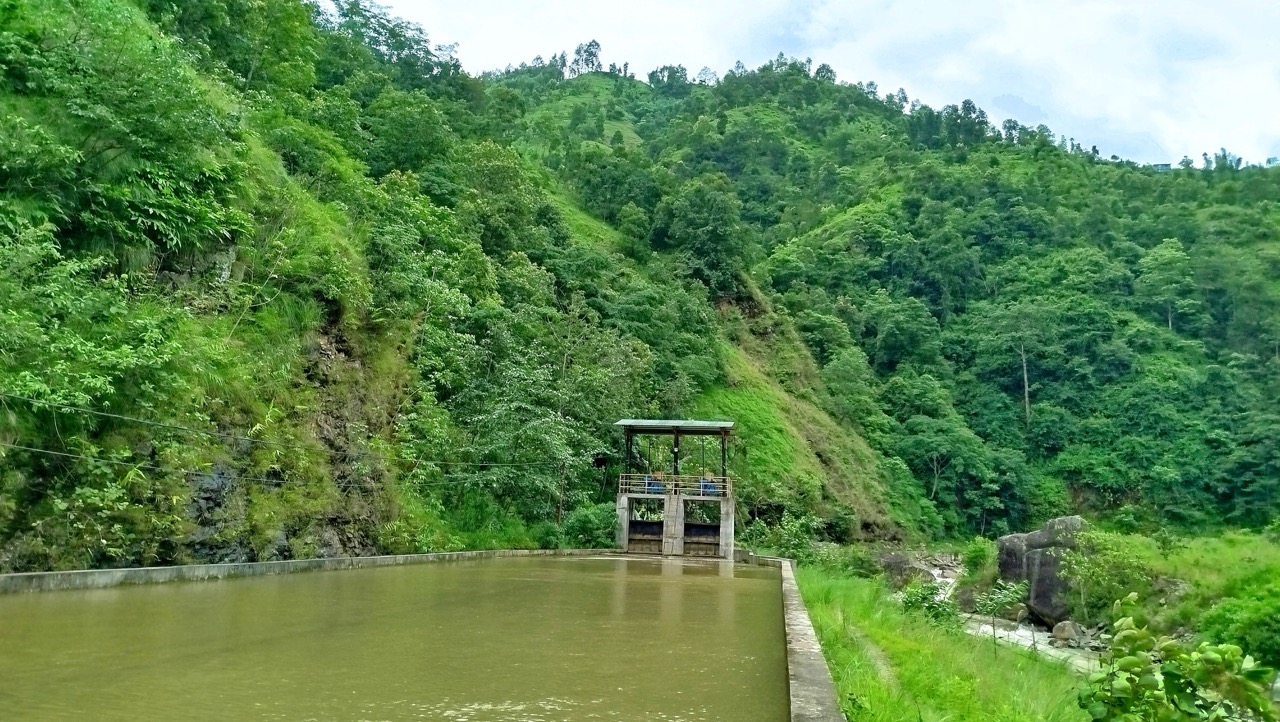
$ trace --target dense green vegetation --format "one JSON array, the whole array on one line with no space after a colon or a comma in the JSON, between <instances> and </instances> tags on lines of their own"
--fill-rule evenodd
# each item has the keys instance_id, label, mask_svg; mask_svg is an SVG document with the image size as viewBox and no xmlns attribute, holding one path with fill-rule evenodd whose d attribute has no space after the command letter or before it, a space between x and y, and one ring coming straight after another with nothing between
<instances>
[{"instance_id":1,"label":"dense green vegetation","mask_svg":"<svg viewBox=\"0 0 1280 722\"><path fill-rule=\"evenodd\" d=\"M1280 168L1245 167L1227 152L1165 172L1099 157L1041 127L993 126L971 102L936 110L790 58L696 82L679 65L656 69L642 83L627 66L603 68L598 44L475 78L417 28L357 0L323 10L298 0L0 0L0 570L17 570L607 542L609 479L621 460L612 421L625 416L714 416L738 419L741 439L734 461L747 539L787 533L840 542L996 535L1079 509L1139 532L1167 526L1186 533L1269 524L1280 499ZM1223 603L1203 623L1244 631L1260 609Z\"/></svg>"},{"instance_id":2,"label":"dense green vegetation","mask_svg":"<svg viewBox=\"0 0 1280 722\"><path fill-rule=\"evenodd\" d=\"M1084 535L1080 549L1068 556L1067 569L1074 590L1072 595L1073 617L1088 623L1114 621L1113 602L1132 593L1136 594L1133 611L1143 624L1149 624L1154 632L1171 633L1196 629L1209 639L1236 644L1269 665L1280 665L1280 595L1275 582L1280 576L1280 545L1266 535L1235 531L1212 537L1185 538L1094 532Z\"/></svg>"},{"instance_id":3,"label":"dense green vegetation","mask_svg":"<svg viewBox=\"0 0 1280 722\"><path fill-rule=\"evenodd\" d=\"M0 380L5 464L0 482L0 567L13 570L544 544L559 544L558 521L604 492L594 461L615 448L609 425L620 416L673 413L719 376L712 314L700 285L680 281L661 263L628 266L578 228L581 212L565 210L555 181L502 140L515 97L463 74L454 61L435 55L421 31L354 2L327 16L300 2L129 3L102 1L0 3L3 147L0 151L0 307Z\"/></svg>"},{"instance_id":4,"label":"dense green vegetation","mask_svg":"<svg viewBox=\"0 0 1280 722\"><path fill-rule=\"evenodd\" d=\"M1099 158L1048 133L1009 122L998 130L970 103L937 112L869 87L836 84L828 70L781 58L755 71L737 67L714 85L689 82L678 68L655 73L647 86L605 72L565 80L557 62L522 66L492 79L521 93L531 108L527 143L575 189L587 209L632 235L628 253L638 259L676 252L719 301L725 328L737 341L795 330L814 364L779 359L771 371L791 393L815 399L831 416L859 431L884 461L904 463L931 504L923 525L944 532L999 533L1077 506L1102 510L1129 505L1147 522L1191 526L1265 523L1277 507L1276 370L1280 360L1277 212L1280 169L1242 166L1227 153L1166 173Z\"/></svg>"}]
</instances>

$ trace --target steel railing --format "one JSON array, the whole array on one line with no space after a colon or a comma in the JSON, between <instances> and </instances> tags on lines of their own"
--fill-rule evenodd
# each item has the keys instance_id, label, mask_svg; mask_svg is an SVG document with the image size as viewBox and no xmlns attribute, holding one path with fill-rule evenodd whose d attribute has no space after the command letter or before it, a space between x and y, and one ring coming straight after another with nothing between
<instances>
[{"instance_id":1,"label":"steel railing","mask_svg":"<svg viewBox=\"0 0 1280 722\"><path fill-rule=\"evenodd\" d=\"M717 497L731 496L732 491L732 481L727 477L709 477L642 474L622 474L619 478L619 493L630 494L671 495Z\"/></svg>"}]
</instances>

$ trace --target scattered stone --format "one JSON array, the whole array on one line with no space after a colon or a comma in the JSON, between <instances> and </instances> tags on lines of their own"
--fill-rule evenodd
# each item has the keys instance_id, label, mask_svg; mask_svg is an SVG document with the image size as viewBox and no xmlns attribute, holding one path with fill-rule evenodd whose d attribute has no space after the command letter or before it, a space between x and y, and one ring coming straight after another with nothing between
<instances>
[{"instance_id":1,"label":"scattered stone","mask_svg":"<svg viewBox=\"0 0 1280 722\"><path fill-rule=\"evenodd\" d=\"M1065 642L1078 644L1087 640L1088 636L1086 630L1080 625L1073 621L1066 620L1056 624L1053 628L1052 633L1053 639Z\"/></svg>"},{"instance_id":2,"label":"scattered stone","mask_svg":"<svg viewBox=\"0 0 1280 722\"><path fill-rule=\"evenodd\" d=\"M1066 619L1068 584L1061 571L1061 563L1064 552L1075 547L1077 533L1084 527L1084 520L1077 515L1050 520L1039 530L1028 533L1006 535L997 541L999 571L1001 578L1011 582L1027 581L1029 585L1028 607L1032 616L1051 626Z\"/></svg>"}]
</instances>

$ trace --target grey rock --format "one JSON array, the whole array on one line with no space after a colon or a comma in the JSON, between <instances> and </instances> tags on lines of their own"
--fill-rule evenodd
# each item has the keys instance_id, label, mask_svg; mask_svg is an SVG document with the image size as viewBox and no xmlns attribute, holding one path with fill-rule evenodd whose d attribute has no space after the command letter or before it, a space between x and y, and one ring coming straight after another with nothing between
<instances>
[{"instance_id":1,"label":"grey rock","mask_svg":"<svg viewBox=\"0 0 1280 722\"><path fill-rule=\"evenodd\" d=\"M1025 558L1027 549L1026 540L1027 534L1011 534L999 538L997 544L997 561L999 573L1002 578L1008 580L1019 580L1025 578Z\"/></svg>"},{"instance_id":2,"label":"grey rock","mask_svg":"<svg viewBox=\"0 0 1280 722\"><path fill-rule=\"evenodd\" d=\"M1054 548L1074 548L1076 544L1075 538L1078 532L1083 529L1085 522L1081 516L1070 516L1056 518L1048 521L1041 529L1027 534L1025 541L1027 550Z\"/></svg>"},{"instance_id":3,"label":"grey rock","mask_svg":"<svg viewBox=\"0 0 1280 722\"><path fill-rule=\"evenodd\" d=\"M273 536L267 547L263 550L260 561L275 561L289 558L289 547L287 535L283 530L278 530Z\"/></svg>"},{"instance_id":4,"label":"grey rock","mask_svg":"<svg viewBox=\"0 0 1280 722\"><path fill-rule=\"evenodd\" d=\"M1067 602L1068 584L1062 573L1062 559L1065 552L1076 546L1076 535L1084 526L1084 520L1079 515L1049 520L1042 529L1030 533L1005 535L997 541L998 566L1001 579L1012 582L1027 581L1029 586L1028 605L1031 615L1051 626L1065 620L1068 612Z\"/></svg>"},{"instance_id":5,"label":"grey rock","mask_svg":"<svg viewBox=\"0 0 1280 722\"><path fill-rule=\"evenodd\" d=\"M1083 627L1075 622L1069 620L1065 620L1055 625L1052 631L1052 635L1054 639L1067 642L1079 643L1087 640L1087 634Z\"/></svg>"},{"instance_id":6,"label":"grey rock","mask_svg":"<svg viewBox=\"0 0 1280 722\"><path fill-rule=\"evenodd\" d=\"M1280 676L1277 676L1272 691L1272 698L1274 702L1280 703Z\"/></svg>"},{"instance_id":7,"label":"grey rock","mask_svg":"<svg viewBox=\"0 0 1280 722\"><path fill-rule=\"evenodd\" d=\"M892 587L896 589L901 589L915 582L934 582L934 577L930 568L902 552L887 552L879 557L879 563Z\"/></svg>"}]
</instances>

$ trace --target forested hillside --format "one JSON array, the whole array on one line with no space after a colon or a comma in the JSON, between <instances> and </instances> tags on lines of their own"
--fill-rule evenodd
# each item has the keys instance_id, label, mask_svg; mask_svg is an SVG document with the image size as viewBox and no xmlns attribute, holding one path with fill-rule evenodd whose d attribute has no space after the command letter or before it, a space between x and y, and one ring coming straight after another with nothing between
<instances>
[{"instance_id":1,"label":"forested hillside","mask_svg":"<svg viewBox=\"0 0 1280 722\"><path fill-rule=\"evenodd\" d=\"M597 44L475 78L418 29L361 0L318 8L298 0L0 0L0 560L0 571L588 543L607 524L621 447L611 423L625 416L710 416L737 419L742 442L734 461L748 537L779 523L836 541L999 534L1075 509L1142 526L1263 526L1280 504L1280 167L1244 166L1226 151L1164 172L1097 155L1042 128L993 124L971 102L936 110L790 58L695 80L674 64L637 79L630 66L603 68Z\"/></svg>"}]
</instances>

